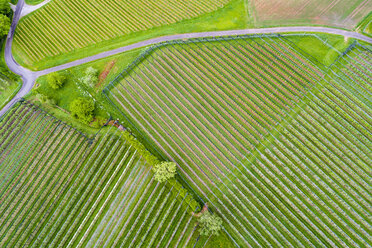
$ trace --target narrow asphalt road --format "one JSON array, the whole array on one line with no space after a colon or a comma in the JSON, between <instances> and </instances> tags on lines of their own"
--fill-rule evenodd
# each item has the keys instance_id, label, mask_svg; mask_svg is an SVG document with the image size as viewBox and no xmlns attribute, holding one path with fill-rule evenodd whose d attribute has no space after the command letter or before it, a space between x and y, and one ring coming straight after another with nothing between
<instances>
[{"instance_id":1,"label":"narrow asphalt road","mask_svg":"<svg viewBox=\"0 0 372 248\"><path fill-rule=\"evenodd\" d=\"M22 10L25 4L23 0L19 0L16 9L9 34L8 35L5 50L5 60L10 70L22 77L23 81L23 86L17 94L0 112L0 117L21 98L30 92L36 79L40 76L48 74L57 71L70 68L76 66L96 60L146 46L156 44L162 42L181 39L198 38L218 36L240 35L255 34L286 33L292 32L297 33L303 33L312 32L325 33L345 36L361 40L372 44L372 39L364 35L358 33L335 28L306 26L288 27L263 28L259 29L245 29L241 30L219 31L195 33L191 33L172 35L159 37L143 41L87 57L54 67L39 71L31 71L19 65L14 59L11 52L13 38L16 27L21 16Z\"/></svg>"}]
</instances>

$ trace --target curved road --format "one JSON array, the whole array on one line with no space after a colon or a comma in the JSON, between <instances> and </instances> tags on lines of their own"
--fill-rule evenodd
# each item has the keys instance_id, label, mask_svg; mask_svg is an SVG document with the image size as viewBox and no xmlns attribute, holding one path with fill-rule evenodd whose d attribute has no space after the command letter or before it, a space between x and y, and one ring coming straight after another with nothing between
<instances>
[{"instance_id":1,"label":"curved road","mask_svg":"<svg viewBox=\"0 0 372 248\"><path fill-rule=\"evenodd\" d=\"M0 117L17 102L21 98L30 92L36 79L40 76L53 72L69 68L89 62L135 49L138 48L162 42L180 39L199 38L217 36L242 35L251 34L260 34L298 32L315 32L332 34L345 36L361 40L372 44L372 39L364 35L358 33L335 28L306 26L288 27L263 28L261 29L247 29L239 30L221 31L194 33L190 33L164 36L139 42L112 50L104 52L91 56L54 67L39 71L31 71L19 65L14 59L11 52L12 43L15 29L21 16L23 7L25 6L24 0L19 0L16 9L9 34L8 35L5 50L5 60L10 70L22 77L23 81L23 86L17 94L0 112Z\"/></svg>"}]
</instances>

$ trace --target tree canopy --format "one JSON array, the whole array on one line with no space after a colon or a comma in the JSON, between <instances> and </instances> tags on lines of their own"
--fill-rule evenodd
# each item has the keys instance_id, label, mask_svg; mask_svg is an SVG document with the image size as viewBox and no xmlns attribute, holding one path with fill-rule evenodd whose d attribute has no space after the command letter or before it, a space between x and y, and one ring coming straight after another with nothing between
<instances>
[{"instance_id":1,"label":"tree canopy","mask_svg":"<svg viewBox=\"0 0 372 248\"><path fill-rule=\"evenodd\" d=\"M10 7L9 0L0 0L0 14L4 15L10 18L12 17L12 13L13 13L11 8Z\"/></svg>"},{"instance_id":2,"label":"tree canopy","mask_svg":"<svg viewBox=\"0 0 372 248\"><path fill-rule=\"evenodd\" d=\"M11 25L9 17L5 15L1 14L0 15L0 35L1 37L7 35L10 29L10 25Z\"/></svg>"},{"instance_id":3,"label":"tree canopy","mask_svg":"<svg viewBox=\"0 0 372 248\"><path fill-rule=\"evenodd\" d=\"M156 164L153 168L153 170L155 174L155 180L156 180L162 183L174 177L176 173L176 163L172 162L162 162L158 164Z\"/></svg>"},{"instance_id":4,"label":"tree canopy","mask_svg":"<svg viewBox=\"0 0 372 248\"><path fill-rule=\"evenodd\" d=\"M70 103L70 107L71 115L84 123L89 124L93 119L93 112L95 108L93 100L90 99L78 98L76 99Z\"/></svg>"},{"instance_id":5,"label":"tree canopy","mask_svg":"<svg viewBox=\"0 0 372 248\"><path fill-rule=\"evenodd\" d=\"M54 89L58 89L62 87L66 80L65 76L64 76L57 72L53 72L53 73L48 74L47 79L47 81L50 87Z\"/></svg>"},{"instance_id":6,"label":"tree canopy","mask_svg":"<svg viewBox=\"0 0 372 248\"><path fill-rule=\"evenodd\" d=\"M212 235L219 235L219 232L222 228L222 219L214 214L212 214L208 211L206 211L200 216L199 220L200 226L200 234L203 235L207 236Z\"/></svg>"},{"instance_id":7,"label":"tree canopy","mask_svg":"<svg viewBox=\"0 0 372 248\"><path fill-rule=\"evenodd\" d=\"M88 67L85 72L85 76L80 79L80 81L84 84L89 87L95 87L95 86L98 81L98 70L92 67Z\"/></svg>"}]
</instances>

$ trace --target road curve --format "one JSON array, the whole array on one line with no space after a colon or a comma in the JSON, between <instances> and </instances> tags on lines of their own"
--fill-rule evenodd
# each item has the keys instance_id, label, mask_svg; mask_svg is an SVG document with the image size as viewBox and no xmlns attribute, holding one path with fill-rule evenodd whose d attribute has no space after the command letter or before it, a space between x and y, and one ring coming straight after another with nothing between
<instances>
[{"instance_id":1,"label":"road curve","mask_svg":"<svg viewBox=\"0 0 372 248\"><path fill-rule=\"evenodd\" d=\"M306 26L288 27L260 28L256 29L231 30L227 31L218 31L194 33L179 34L159 37L143 41L87 57L64 64L39 71L31 71L19 65L14 59L11 52L11 48L15 29L21 15L24 4L24 0L19 0L16 9L9 34L8 35L5 51L5 60L10 70L22 77L23 81L23 85L21 89L13 99L0 112L1 117L7 110L13 106L16 101L26 95L31 90L36 79L40 76L53 72L69 68L100 59L139 48L167 41L183 39L219 36L241 35L254 34L287 33L304 33L313 32L340 35L357 39L370 43L372 43L372 38L358 33L335 28Z\"/></svg>"}]
</instances>

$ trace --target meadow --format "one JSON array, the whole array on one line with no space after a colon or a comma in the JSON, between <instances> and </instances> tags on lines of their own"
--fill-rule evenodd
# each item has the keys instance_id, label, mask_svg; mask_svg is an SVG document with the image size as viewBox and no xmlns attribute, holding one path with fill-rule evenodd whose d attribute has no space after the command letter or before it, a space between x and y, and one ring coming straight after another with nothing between
<instances>
[{"instance_id":1,"label":"meadow","mask_svg":"<svg viewBox=\"0 0 372 248\"><path fill-rule=\"evenodd\" d=\"M110 100L148 142L148 147L162 156L177 162L181 175L224 221L224 226L233 243L240 246L293 246L297 247L320 246L342 246L355 247L371 245L370 199L371 149L371 107L370 103L371 51L357 43L353 43L345 54L338 59L337 63L328 68L283 36L233 37L165 43L150 49L121 74L104 92Z\"/></svg>"},{"instance_id":2,"label":"meadow","mask_svg":"<svg viewBox=\"0 0 372 248\"><path fill-rule=\"evenodd\" d=\"M198 209L189 203L193 198L175 179L165 183L159 183L154 180L151 168L140 154L117 128L111 127L103 128L95 137L90 138L28 102L21 102L0 120L0 199L0 243L1 247L53 247L62 246L67 247L120 246L124 247L141 246L151 247L178 246L188 246L193 245L198 235L195 217L191 214Z\"/></svg>"},{"instance_id":3,"label":"meadow","mask_svg":"<svg viewBox=\"0 0 372 248\"><path fill-rule=\"evenodd\" d=\"M16 81L13 81L8 78L0 73L0 109L6 105L17 93L21 87L20 83Z\"/></svg>"}]
</instances>

